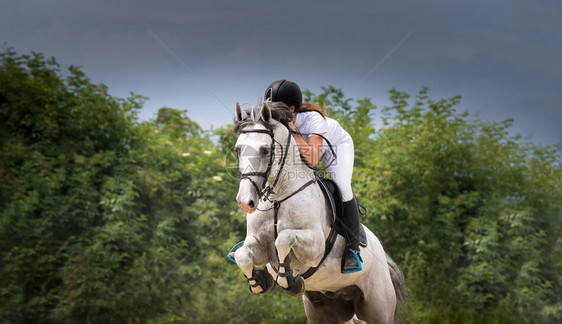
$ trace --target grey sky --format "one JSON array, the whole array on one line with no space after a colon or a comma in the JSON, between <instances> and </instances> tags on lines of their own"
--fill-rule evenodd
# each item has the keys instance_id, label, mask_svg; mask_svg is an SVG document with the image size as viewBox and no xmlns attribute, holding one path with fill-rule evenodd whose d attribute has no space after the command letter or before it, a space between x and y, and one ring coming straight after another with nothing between
<instances>
[{"instance_id":1,"label":"grey sky","mask_svg":"<svg viewBox=\"0 0 562 324\"><path fill-rule=\"evenodd\" d=\"M55 57L62 66L79 65L94 82L107 84L112 94L123 97L131 91L150 97L140 116L144 119L152 118L159 107L166 106L188 110L189 116L205 127L230 123L235 102L255 103L270 82L285 77L318 94L321 86L333 85L349 93L355 85L401 39L413 30L412 35L351 94L355 99L370 97L379 107L389 103L387 92L392 86L414 95L422 86L429 86L431 97L440 98L459 94L464 96L459 109L481 112L481 118L498 121L515 117L514 131L533 136L534 141L551 144L562 140L562 3L558 1L416 1L177 1L49 1L31 0L11 1L1 0L0 5L0 41L23 53L33 50ZM151 31L190 68L228 108L224 106L152 36Z\"/></svg>"}]
</instances>

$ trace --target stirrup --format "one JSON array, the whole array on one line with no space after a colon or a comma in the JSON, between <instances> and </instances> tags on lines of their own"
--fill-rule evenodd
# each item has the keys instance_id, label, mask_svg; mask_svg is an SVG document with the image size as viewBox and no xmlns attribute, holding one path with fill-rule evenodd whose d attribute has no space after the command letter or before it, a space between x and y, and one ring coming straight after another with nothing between
<instances>
[{"instance_id":1,"label":"stirrup","mask_svg":"<svg viewBox=\"0 0 562 324\"><path fill-rule=\"evenodd\" d=\"M236 262L234 258L233 259L234 251L240 244L244 243L244 241L240 241L232 247L227 255L227 258L231 261L236 264Z\"/></svg>"},{"instance_id":2,"label":"stirrup","mask_svg":"<svg viewBox=\"0 0 562 324\"><path fill-rule=\"evenodd\" d=\"M361 259L357 253L352 249L348 249L343 257L342 263L342 267L341 272L345 274L351 273L358 272L362 270L362 264ZM356 268L352 269L344 269L345 261L348 251L352 252L354 257L356 258L358 265Z\"/></svg>"}]
</instances>

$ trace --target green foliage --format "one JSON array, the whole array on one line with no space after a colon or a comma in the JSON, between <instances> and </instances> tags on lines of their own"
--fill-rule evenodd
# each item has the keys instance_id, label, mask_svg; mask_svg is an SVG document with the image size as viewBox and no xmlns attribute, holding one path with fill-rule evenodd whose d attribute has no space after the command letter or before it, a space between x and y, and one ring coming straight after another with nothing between
<instances>
[{"instance_id":1,"label":"green foliage","mask_svg":"<svg viewBox=\"0 0 562 324\"><path fill-rule=\"evenodd\" d=\"M240 305L250 295L243 276L236 266L226 261L225 252L245 235L245 218L236 206L237 183L225 167L225 156L233 162L229 153L236 139L229 128L221 128L215 132L221 138L219 147L211 141L209 134L188 118L184 111L162 107L154 121L139 123L135 117L145 98L134 95L125 100L110 96L105 86L92 84L78 68L71 67L66 77L62 76L54 59L44 59L41 54L19 55L7 48L1 55L0 84L1 149L0 154L0 257L2 273L0 280L0 323L35 322L98 323L259 322L264 318L264 310L284 307L290 314L273 314L276 322L304 322L301 302L279 293Z\"/></svg>"},{"instance_id":2,"label":"green foliage","mask_svg":"<svg viewBox=\"0 0 562 324\"><path fill-rule=\"evenodd\" d=\"M410 107L407 93L390 90L393 106L384 108L381 115L386 127L376 133L374 149L362 168L355 172L357 193L373 212L366 220L385 243L391 255L398 259L404 272L416 306L428 320L460 322L548 322L560 319L561 270L560 265L560 218L562 195L561 187L562 169L554 148L521 143L518 136L509 136L507 131L512 121L492 123L470 118L467 113L457 113L454 108L461 97L435 101L428 97L426 89L422 89Z\"/></svg>"},{"instance_id":3,"label":"green foliage","mask_svg":"<svg viewBox=\"0 0 562 324\"><path fill-rule=\"evenodd\" d=\"M227 251L245 236L245 217L236 206L237 179L232 151L236 138L230 125L211 132L202 130L184 111L162 107L155 120L140 122L135 118L145 98L135 95L123 100L109 95L105 86L92 84L79 69L71 66L64 77L55 61L36 53L18 56L11 48L0 53L0 269L0 322L141 323L223 322L230 323L306 323L302 303L277 289L265 296L251 294L240 270L224 258ZM375 131L373 121L377 107L368 99L356 100L346 98L341 90L329 86L318 96L305 91L306 101L327 105L330 114L354 137L356 156L353 186L360 202L370 210L363 220L379 237L388 251L404 271L417 322L437 323L526 322L540 323L562 321L562 236L561 211L562 193L560 160L553 148L526 143L508 133L511 121L485 122L454 110L460 99L431 100L424 88L412 101L406 93L390 90L392 105L379 111L386 127Z\"/></svg>"},{"instance_id":4,"label":"green foliage","mask_svg":"<svg viewBox=\"0 0 562 324\"><path fill-rule=\"evenodd\" d=\"M1 321L6 322L144 322L159 316L186 318L192 296L192 288L204 271L199 263L201 241L226 213L217 206L231 200L215 185L215 190L204 190L222 168L221 156L208 137L201 134L199 127L180 112L164 108L156 121L139 124L135 113L142 105L143 97L133 95L127 99L118 99L109 95L105 86L92 84L78 69L71 67L66 78L62 78L55 60L46 60L39 54L18 56L9 48L1 55L0 86L1 147L0 238L2 269L0 297Z\"/></svg>"}]
</instances>

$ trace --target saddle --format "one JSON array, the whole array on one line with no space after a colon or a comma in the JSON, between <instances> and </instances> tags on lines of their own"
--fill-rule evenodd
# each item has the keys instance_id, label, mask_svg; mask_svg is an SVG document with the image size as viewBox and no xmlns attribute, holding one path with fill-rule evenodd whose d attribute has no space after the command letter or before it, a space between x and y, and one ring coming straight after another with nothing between
<instances>
[{"instance_id":1,"label":"saddle","mask_svg":"<svg viewBox=\"0 0 562 324\"><path fill-rule=\"evenodd\" d=\"M332 218L331 225L335 230L339 234L345 238L348 237L344 229L344 220L343 201L340 190L336 183L331 179L322 177L321 175L317 174L318 179L318 183L324 195L330 203L330 205L332 212ZM360 226L360 235L359 242L362 247L367 247L367 239L365 231L363 226Z\"/></svg>"}]
</instances>

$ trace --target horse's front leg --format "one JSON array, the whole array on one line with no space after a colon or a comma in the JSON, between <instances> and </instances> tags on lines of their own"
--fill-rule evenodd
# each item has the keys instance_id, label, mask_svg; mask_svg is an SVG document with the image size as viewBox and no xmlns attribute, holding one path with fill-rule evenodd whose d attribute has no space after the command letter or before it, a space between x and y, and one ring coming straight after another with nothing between
<instances>
[{"instance_id":1,"label":"horse's front leg","mask_svg":"<svg viewBox=\"0 0 562 324\"><path fill-rule=\"evenodd\" d=\"M275 242L275 245L278 252L279 259L281 263L279 267L279 273L289 273L289 264L286 264L288 255L292 249L297 259L302 263L310 267L317 266L323 256L325 243L321 231L314 231L311 229L285 229L280 232ZM277 280L278 284L284 288L291 288L289 283L286 277L280 276Z\"/></svg>"},{"instance_id":2,"label":"horse's front leg","mask_svg":"<svg viewBox=\"0 0 562 324\"><path fill-rule=\"evenodd\" d=\"M268 262L268 252L266 247L260 244L258 240L252 235L248 235L245 240L244 245L234 253L234 258L238 266L242 271L246 278L247 278L250 290L255 293L263 293L267 292L273 288L273 280L271 276L267 271L254 269L254 265L262 265Z\"/></svg>"}]
</instances>

